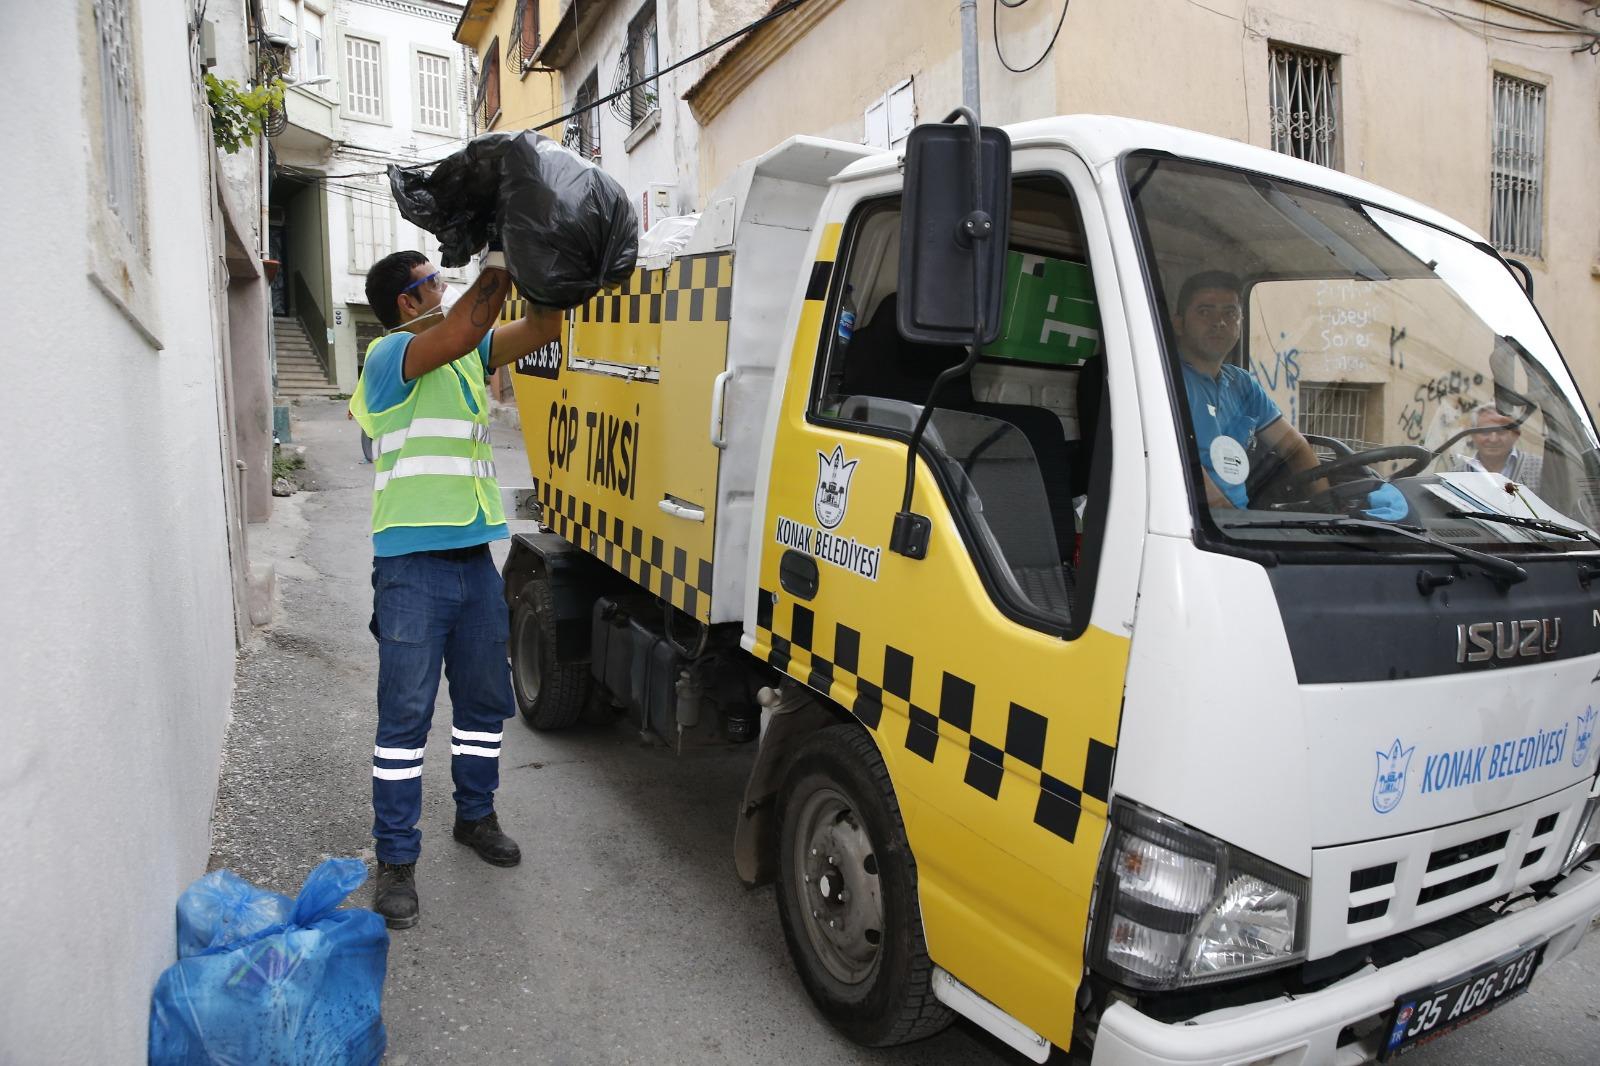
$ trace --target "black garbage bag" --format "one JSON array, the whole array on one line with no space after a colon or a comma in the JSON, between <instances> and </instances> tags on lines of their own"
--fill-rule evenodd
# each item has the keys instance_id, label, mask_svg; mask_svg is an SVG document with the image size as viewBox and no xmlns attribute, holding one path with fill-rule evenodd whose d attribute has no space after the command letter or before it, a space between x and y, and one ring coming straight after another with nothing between
<instances>
[{"instance_id":1,"label":"black garbage bag","mask_svg":"<svg viewBox=\"0 0 1600 1066\"><path fill-rule=\"evenodd\" d=\"M499 229L510 272L522 294L535 304L564 309L584 304L603 288L621 283L633 272L637 259L639 228L637 215L624 188L610 175L552 139L530 131L517 137L505 154L500 199Z\"/></svg>"},{"instance_id":2,"label":"black garbage bag","mask_svg":"<svg viewBox=\"0 0 1600 1066\"><path fill-rule=\"evenodd\" d=\"M501 160L517 134L491 133L477 137L428 172L391 166L387 169L392 192L403 217L433 234L439 240L441 265L449 268L465 265L488 241L495 225L501 180Z\"/></svg>"},{"instance_id":3,"label":"black garbage bag","mask_svg":"<svg viewBox=\"0 0 1600 1066\"><path fill-rule=\"evenodd\" d=\"M639 221L625 190L608 174L555 141L529 130L519 134L492 134L479 137L426 175L390 168L391 186L404 218L434 233L440 240L442 266L462 265L493 235L498 234L506 255L508 268L521 293L534 304L563 309L582 305L604 287L619 284L633 272L637 258Z\"/></svg>"}]
</instances>

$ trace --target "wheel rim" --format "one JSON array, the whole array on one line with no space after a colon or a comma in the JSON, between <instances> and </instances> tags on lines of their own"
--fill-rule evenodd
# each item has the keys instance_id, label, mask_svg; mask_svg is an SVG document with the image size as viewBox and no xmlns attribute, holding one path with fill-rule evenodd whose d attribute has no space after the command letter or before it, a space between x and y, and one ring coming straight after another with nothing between
<instances>
[{"instance_id":1,"label":"wheel rim","mask_svg":"<svg viewBox=\"0 0 1600 1066\"><path fill-rule=\"evenodd\" d=\"M519 693L525 704L531 705L537 701L541 684L538 648L537 621L531 610L524 609L517 612L514 640L513 676Z\"/></svg>"},{"instance_id":2,"label":"wheel rim","mask_svg":"<svg viewBox=\"0 0 1600 1066\"><path fill-rule=\"evenodd\" d=\"M799 922L826 972L844 985L858 985L868 980L876 970L881 953L884 916L879 870L873 843L854 804L843 793L824 787L811 794L800 809L791 865Z\"/></svg>"}]
</instances>

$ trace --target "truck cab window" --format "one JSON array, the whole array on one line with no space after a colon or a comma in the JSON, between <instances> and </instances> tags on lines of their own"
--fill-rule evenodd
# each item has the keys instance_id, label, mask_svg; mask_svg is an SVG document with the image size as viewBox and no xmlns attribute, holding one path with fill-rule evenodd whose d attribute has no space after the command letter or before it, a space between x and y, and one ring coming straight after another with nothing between
<instances>
[{"instance_id":1,"label":"truck cab window","mask_svg":"<svg viewBox=\"0 0 1600 1066\"><path fill-rule=\"evenodd\" d=\"M897 329L900 199L891 196L861 205L848 226L830 299L812 405L813 417L884 435L907 437L926 403L935 405L924 445L969 545L1000 605L1048 630L1074 631L1086 610L1084 561L1097 559L1098 543L1085 552L1086 521L1103 513L1109 477L1109 422L1098 312L1078 208L1068 188L1056 178L1021 177L1015 182L1001 336L985 349L972 373L946 382L937 396L929 396L939 373L964 361L966 347L908 341Z\"/></svg>"},{"instance_id":2,"label":"truck cab window","mask_svg":"<svg viewBox=\"0 0 1600 1066\"><path fill-rule=\"evenodd\" d=\"M1161 293L1158 305L1191 469L1194 505L1208 544L1272 544L1283 561L1345 549L1368 561L1380 551L1412 552L1416 540L1344 519L1377 520L1499 555L1589 549L1586 538L1526 527L1526 520L1590 532L1600 524L1593 487L1600 482L1600 451L1574 385L1542 323L1503 264L1481 248L1436 226L1331 192L1194 162L1134 156L1127 164L1148 265Z\"/></svg>"}]
</instances>

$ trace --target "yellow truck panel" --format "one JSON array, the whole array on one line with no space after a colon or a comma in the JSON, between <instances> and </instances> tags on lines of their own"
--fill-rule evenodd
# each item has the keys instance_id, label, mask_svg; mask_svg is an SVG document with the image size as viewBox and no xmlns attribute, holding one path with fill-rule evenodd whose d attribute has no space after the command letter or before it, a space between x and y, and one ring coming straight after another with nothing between
<instances>
[{"instance_id":1,"label":"yellow truck panel","mask_svg":"<svg viewBox=\"0 0 1600 1066\"><path fill-rule=\"evenodd\" d=\"M717 477L720 453L709 437L713 385L726 364L733 263L731 251L681 257L664 270L639 269L617 290L602 292L569 315L560 357L529 360L513 378L527 451L546 525L622 574L700 621L710 622ZM507 315L523 314L519 300L508 307Z\"/></svg>"},{"instance_id":2,"label":"yellow truck panel","mask_svg":"<svg viewBox=\"0 0 1600 1066\"><path fill-rule=\"evenodd\" d=\"M913 506L936 530L925 558L916 561L887 550L904 474L904 443L809 422L806 411L826 306L821 298L805 301L794 345L773 452L753 653L852 712L870 730L891 773L918 868L924 929L931 959L1057 1045L1070 1043L1092 889L1104 833L1129 639L1091 627L1073 642L1042 634L1003 616L985 589L932 474L920 463ZM785 552L798 550L818 560L817 596L803 602L781 590L779 568ZM844 501L819 502L825 467L850 464ZM830 258L839 240L835 225L821 244Z\"/></svg>"}]
</instances>

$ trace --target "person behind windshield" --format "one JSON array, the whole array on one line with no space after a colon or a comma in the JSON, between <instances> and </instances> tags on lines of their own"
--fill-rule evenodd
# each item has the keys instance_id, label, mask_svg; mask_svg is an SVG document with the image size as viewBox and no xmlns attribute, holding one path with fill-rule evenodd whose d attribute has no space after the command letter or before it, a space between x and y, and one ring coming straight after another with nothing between
<instances>
[{"instance_id":1,"label":"person behind windshield","mask_svg":"<svg viewBox=\"0 0 1600 1066\"><path fill-rule=\"evenodd\" d=\"M1459 470L1471 470L1497 473L1535 492L1539 490L1542 471L1542 457L1521 451L1517 446L1520 439L1520 429L1515 426L1515 419L1504 414L1491 405L1485 404L1475 409L1473 425L1477 431L1471 435L1475 456L1456 456L1452 465Z\"/></svg>"},{"instance_id":2,"label":"person behind windshield","mask_svg":"<svg viewBox=\"0 0 1600 1066\"><path fill-rule=\"evenodd\" d=\"M1255 437L1286 461L1290 472L1312 469L1320 462L1310 444L1283 416L1273 400L1249 372L1226 361L1240 340L1242 323L1241 280L1223 271L1206 271L1193 275L1183 284L1172 318L1192 422L1194 426L1209 507L1247 508L1246 481L1251 470L1247 449Z\"/></svg>"}]
</instances>

